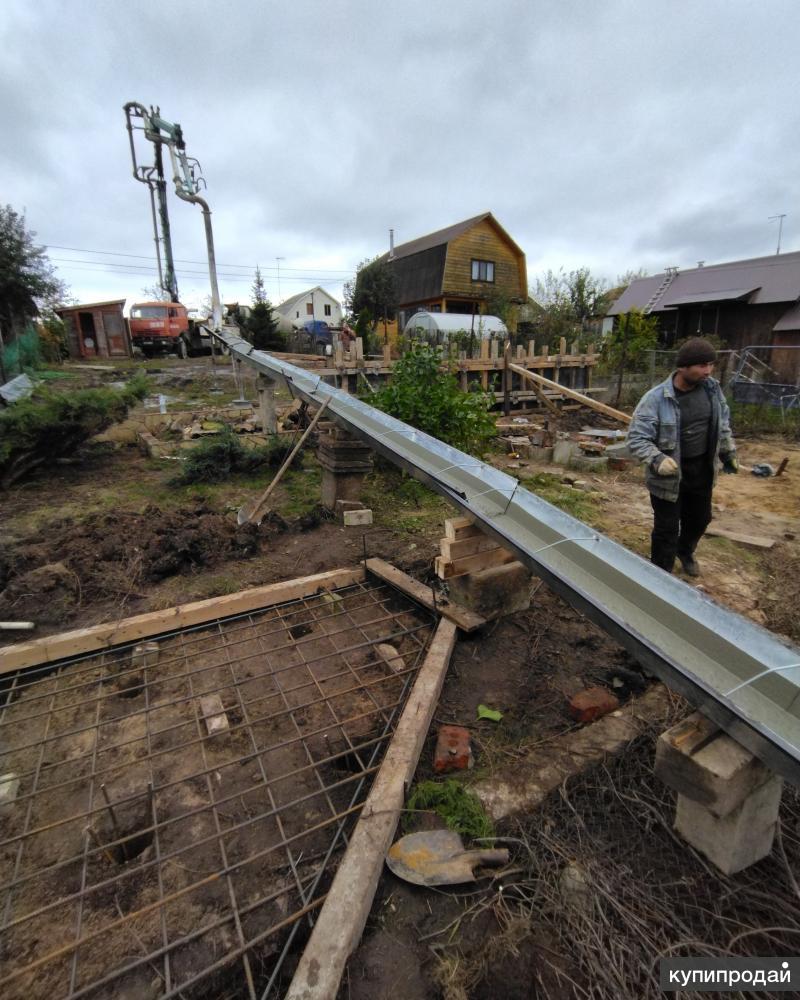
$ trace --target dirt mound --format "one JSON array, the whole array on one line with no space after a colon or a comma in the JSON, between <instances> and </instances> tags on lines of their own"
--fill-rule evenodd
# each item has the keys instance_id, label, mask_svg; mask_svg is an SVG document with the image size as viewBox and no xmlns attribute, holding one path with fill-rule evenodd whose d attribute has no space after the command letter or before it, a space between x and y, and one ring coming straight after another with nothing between
<instances>
[{"instance_id":1,"label":"dirt mound","mask_svg":"<svg viewBox=\"0 0 800 1000\"><path fill-rule=\"evenodd\" d=\"M44 612L52 622L62 621L79 603L132 594L139 587L178 573L188 572L226 560L254 555L259 549L259 530L253 525L238 527L232 519L202 506L165 511L150 505L142 512L116 511L79 522L66 521L52 524L38 537L18 544L0 555L0 612L20 617L23 606L30 609L29 615L42 622ZM51 597L55 590L61 595L56 601Z\"/></svg>"},{"instance_id":2,"label":"dirt mound","mask_svg":"<svg viewBox=\"0 0 800 1000\"><path fill-rule=\"evenodd\" d=\"M5 588L0 595L0 615L17 620L33 619L39 624L59 624L72 615L79 605L81 588L79 578L62 562L50 563L17 575Z\"/></svg>"}]
</instances>

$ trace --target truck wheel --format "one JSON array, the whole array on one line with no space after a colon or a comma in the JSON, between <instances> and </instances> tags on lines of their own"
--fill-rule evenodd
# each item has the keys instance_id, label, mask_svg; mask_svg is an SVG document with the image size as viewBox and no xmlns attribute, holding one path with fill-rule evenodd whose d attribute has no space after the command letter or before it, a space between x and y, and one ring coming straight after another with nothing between
<instances>
[{"instance_id":1,"label":"truck wheel","mask_svg":"<svg viewBox=\"0 0 800 1000\"><path fill-rule=\"evenodd\" d=\"M188 350L187 345L184 339L180 338L177 345L177 356L182 359L186 359L188 356Z\"/></svg>"}]
</instances>

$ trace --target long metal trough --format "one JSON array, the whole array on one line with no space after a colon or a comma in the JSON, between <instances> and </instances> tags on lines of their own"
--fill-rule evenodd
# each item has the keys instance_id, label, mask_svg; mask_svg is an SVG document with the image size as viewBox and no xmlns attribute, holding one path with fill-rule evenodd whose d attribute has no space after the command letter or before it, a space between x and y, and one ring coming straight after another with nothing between
<instances>
[{"instance_id":1,"label":"long metal trough","mask_svg":"<svg viewBox=\"0 0 800 1000\"><path fill-rule=\"evenodd\" d=\"M800 786L800 651L745 618L715 603L710 598L526 490L512 477L389 416L325 382L319 376L275 358L227 332L220 336L237 362L247 363L269 378L284 382L292 393L315 405L329 399L328 412L332 419L444 497L470 517L571 604L615 638L644 665L784 777Z\"/></svg>"}]
</instances>

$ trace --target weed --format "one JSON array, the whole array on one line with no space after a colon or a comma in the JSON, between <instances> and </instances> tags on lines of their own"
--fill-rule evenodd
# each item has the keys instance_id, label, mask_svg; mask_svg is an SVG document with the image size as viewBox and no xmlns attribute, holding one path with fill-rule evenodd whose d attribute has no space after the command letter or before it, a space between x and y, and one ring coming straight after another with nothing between
<instances>
[{"instance_id":1,"label":"weed","mask_svg":"<svg viewBox=\"0 0 800 1000\"><path fill-rule=\"evenodd\" d=\"M795 408L785 413L779 406L735 403L731 403L731 423L737 437L752 435L777 434L788 440L800 440L800 410Z\"/></svg>"},{"instance_id":2,"label":"weed","mask_svg":"<svg viewBox=\"0 0 800 1000\"><path fill-rule=\"evenodd\" d=\"M265 466L277 466L282 462L289 450L289 443L276 437L260 448L246 447L230 429L225 429L219 436L202 442L192 449L182 470L172 481L172 485L184 485L192 483L211 483L225 481L235 474L252 473L263 470ZM301 455L294 460L300 462Z\"/></svg>"},{"instance_id":3,"label":"weed","mask_svg":"<svg viewBox=\"0 0 800 1000\"><path fill-rule=\"evenodd\" d=\"M590 521L596 512L594 504L589 494L572 488L560 482L557 476L546 473L541 473L536 475L522 478L521 482L526 489L574 517L582 521Z\"/></svg>"},{"instance_id":4,"label":"weed","mask_svg":"<svg viewBox=\"0 0 800 1000\"><path fill-rule=\"evenodd\" d=\"M448 828L472 840L487 839L494 836L494 830L490 820L478 798L460 783L452 778L441 782L427 780L417 784L412 791L407 803L408 810L436 812L445 821Z\"/></svg>"}]
</instances>

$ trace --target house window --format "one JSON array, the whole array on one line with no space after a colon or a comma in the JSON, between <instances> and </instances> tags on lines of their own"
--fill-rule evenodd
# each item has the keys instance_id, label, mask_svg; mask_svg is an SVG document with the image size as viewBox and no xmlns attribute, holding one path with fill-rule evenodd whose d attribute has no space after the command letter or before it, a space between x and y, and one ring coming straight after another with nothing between
<instances>
[{"instance_id":1,"label":"house window","mask_svg":"<svg viewBox=\"0 0 800 1000\"><path fill-rule=\"evenodd\" d=\"M309 315L313 316L313 303L306 303L306 314Z\"/></svg>"},{"instance_id":2,"label":"house window","mask_svg":"<svg viewBox=\"0 0 800 1000\"><path fill-rule=\"evenodd\" d=\"M324 315L327 316L331 316L331 305L329 304L324 304Z\"/></svg>"},{"instance_id":3,"label":"house window","mask_svg":"<svg viewBox=\"0 0 800 1000\"><path fill-rule=\"evenodd\" d=\"M494 262L483 260L473 259L471 263L471 275L472 281L494 282Z\"/></svg>"},{"instance_id":4,"label":"house window","mask_svg":"<svg viewBox=\"0 0 800 1000\"><path fill-rule=\"evenodd\" d=\"M299 311L296 311L296 318L299 318L300 314Z\"/></svg>"}]
</instances>

